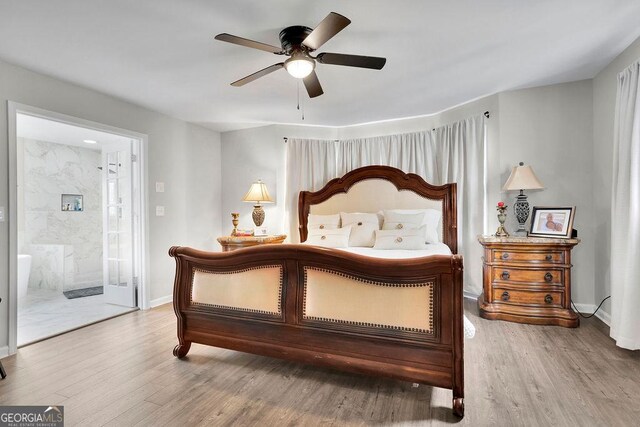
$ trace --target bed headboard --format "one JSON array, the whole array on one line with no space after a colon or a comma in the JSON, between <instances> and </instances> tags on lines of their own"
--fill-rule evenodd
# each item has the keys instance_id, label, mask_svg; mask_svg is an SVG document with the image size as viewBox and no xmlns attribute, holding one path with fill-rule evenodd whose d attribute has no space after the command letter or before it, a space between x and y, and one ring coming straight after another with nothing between
<instances>
[{"instance_id":1,"label":"bed headboard","mask_svg":"<svg viewBox=\"0 0 640 427\"><path fill-rule=\"evenodd\" d=\"M376 212L387 209L423 209L427 208L441 210L442 214L441 226L439 232L442 241L450 247L452 253L457 254L457 226L456 183L435 186L430 184L416 174L407 174L396 168L376 165L359 168L349 172L342 177L331 180L317 192L300 191L298 208L300 241L304 242L307 237L307 222L309 213L318 214L333 214L341 212Z\"/></svg>"}]
</instances>

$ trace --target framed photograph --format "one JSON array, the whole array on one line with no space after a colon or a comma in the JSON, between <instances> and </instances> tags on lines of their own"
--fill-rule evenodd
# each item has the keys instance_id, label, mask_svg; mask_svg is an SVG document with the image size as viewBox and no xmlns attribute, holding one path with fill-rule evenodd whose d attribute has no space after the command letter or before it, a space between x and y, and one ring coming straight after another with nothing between
<instances>
[{"instance_id":1,"label":"framed photograph","mask_svg":"<svg viewBox=\"0 0 640 427\"><path fill-rule=\"evenodd\" d=\"M261 226L256 226L258 227L254 227L254 235L257 236L264 236L268 235L268 231L267 227Z\"/></svg>"},{"instance_id":2,"label":"framed photograph","mask_svg":"<svg viewBox=\"0 0 640 427\"><path fill-rule=\"evenodd\" d=\"M548 237L563 238L567 239L571 238L575 213L575 207L540 207L534 206L532 214L531 228L528 236L537 237Z\"/></svg>"}]
</instances>

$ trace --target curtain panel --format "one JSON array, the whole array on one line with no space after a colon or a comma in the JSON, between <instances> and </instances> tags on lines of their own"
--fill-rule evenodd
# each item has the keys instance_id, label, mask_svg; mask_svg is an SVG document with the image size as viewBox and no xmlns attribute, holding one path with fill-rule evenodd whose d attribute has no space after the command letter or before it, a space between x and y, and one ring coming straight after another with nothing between
<instances>
[{"instance_id":1,"label":"curtain panel","mask_svg":"<svg viewBox=\"0 0 640 427\"><path fill-rule=\"evenodd\" d=\"M407 173L415 173L431 184L438 185L455 182L458 190L458 239L459 251L464 257L465 279L465 290L478 295L482 288L482 250L476 239L477 235L485 233L487 208L486 193L486 143L485 118L480 115L431 130L404 134L336 141L297 139L288 139L287 154L286 214L291 242L299 242L297 211L298 192L303 191L317 191L333 178L339 177L356 168L372 165L385 165L395 167Z\"/></svg>"},{"instance_id":2,"label":"curtain panel","mask_svg":"<svg viewBox=\"0 0 640 427\"><path fill-rule=\"evenodd\" d=\"M640 272L640 174L638 166L640 162L640 61L637 61L618 75L617 96L614 130L614 143L611 218L611 250L610 257L611 263L610 274L612 307L610 335L620 347L632 350L640 349Z\"/></svg>"}]
</instances>

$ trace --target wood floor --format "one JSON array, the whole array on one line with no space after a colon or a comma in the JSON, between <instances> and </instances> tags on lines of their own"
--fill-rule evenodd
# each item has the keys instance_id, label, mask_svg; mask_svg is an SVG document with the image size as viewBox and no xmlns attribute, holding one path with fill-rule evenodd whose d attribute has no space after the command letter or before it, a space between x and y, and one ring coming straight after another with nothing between
<instances>
[{"instance_id":1,"label":"wood floor","mask_svg":"<svg viewBox=\"0 0 640 427\"><path fill-rule=\"evenodd\" d=\"M477 328L476 337L465 342L466 417L460 422L451 415L451 391L378 378L365 377L193 344L187 360L177 360L170 354L175 342L175 317L169 304L149 311L128 314L20 349L17 355L2 360L10 377L0 382L0 405L65 405L65 425L102 426L279 425L444 425L452 423L474 426L545 426L638 425L640 421L640 353L618 349L608 336L606 326L594 318L584 321L579 329L532 326L479 319L474 302L466 301L467 315Z\"/></svg>"}]
</instances>

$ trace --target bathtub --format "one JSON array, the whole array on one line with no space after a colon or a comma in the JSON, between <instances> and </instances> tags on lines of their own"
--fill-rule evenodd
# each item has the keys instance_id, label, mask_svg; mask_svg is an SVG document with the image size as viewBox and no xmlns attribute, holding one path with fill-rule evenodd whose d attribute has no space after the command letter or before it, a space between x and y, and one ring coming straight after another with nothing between
<instances>
[{"instance_id":1,"label":"bathtub","mask_svg":"<svg viewBox=\"0 0 640 427\"><path fill-rule=\"evenodd\" d=\"M18 292L17 290L18 299L24 298L26 296L28 288L29 278L31 270L32 256L24 254L18 254L17 279L17 284Z\"/></svg>"}]
</instances>

